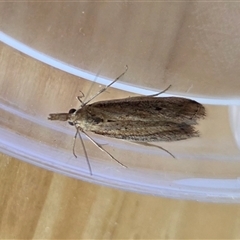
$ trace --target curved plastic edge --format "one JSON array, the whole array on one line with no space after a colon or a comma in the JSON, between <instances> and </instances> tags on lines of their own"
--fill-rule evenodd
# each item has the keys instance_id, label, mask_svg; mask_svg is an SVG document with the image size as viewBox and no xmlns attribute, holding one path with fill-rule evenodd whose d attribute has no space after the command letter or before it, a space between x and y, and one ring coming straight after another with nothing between
<instances>
[{"instance_id":1,"label":"curved plastic edge","mask_svg":"<svg viewBox=\"0 0 240 240\"><path fill-rule=\"evenodd\" d=\"M88 169L85 165L85 161L81 161L81 165L75 166L68 163L59 163L48 156L54 155L56 160L59 156L67 159L68 152L65 157L63 152L60 153L55 149L45 145L43 143L30 140L0 127L0 151L11 156L16 157L24 161L46 169L66 175L71 177L90 182L129 191L145 194L150 194L165 197L178 199L202 201L205 202L240 203L240 179L211 179L191 178L169 181L159 181L157 186L150 183L156 179L156 176L148 175L149 182L142 185L141 174L137 175L133 171L131 175L131 169L127 169L125 175L123 171L119 171L115 169L108 169L108 177L106 177L106 169L101 170L93 176L90 176ZM102 166L97 166L98 170ZM128 179L130 175L132 179Z\"/></svg>"},{"instance_id":2,"label":"curved plastic edge","mask_svg":"<svg viewBox=\"0 0 240 240\"><path fill-rule=\"evenodd\" d=\"M240 150L240 106L235 105L233 106L229 106L229 115L231 126L232 131L236 144Z\"/></svg>"},{"instance_id":3,"label":"curved plastic edge","mask_svg":"<svg viewBox=\"0 0 240 240\"><path fill-rule=\"evenodd\" d=\"M67 64L52 57L42 53L20 42L4 33L0 30L0 41L13 48L31 57L49 65L56 68L74 75L88 80L96 82L103 85L107 85L112 82L112 80L104 78L100 76L96 78L96 73L91 73ZM195 100L203 104L220 105L240 105L240 99L226 99L210 98L190 96L185 96L177 94L165 94L165 93L160 96L171 96L186 97L190 97ZM150 89L145 89L131 85L126 83L121 83L120 81L115 83L112 87L126 91L135 93L141 95L149 95L154 94L157 92Z\"/></svg>"}]
</instances>

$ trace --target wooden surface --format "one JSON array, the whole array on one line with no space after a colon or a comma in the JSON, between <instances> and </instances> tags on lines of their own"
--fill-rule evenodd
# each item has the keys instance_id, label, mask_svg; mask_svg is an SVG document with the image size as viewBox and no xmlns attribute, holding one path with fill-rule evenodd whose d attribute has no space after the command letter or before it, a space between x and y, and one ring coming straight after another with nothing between
<instances>
[{"instance_id":1,"label":"wooden surface","mask_svg":"<svg viewBox=\"0 0 240 240\"><path fill-rule=\"evenodd\" d=\"M180 239L189 238L193 239L200 238L211 238L227 239L240 237L240 205L214 204L175 200L137 194L117 190L91 184L77 180L58 174L50 172L1 154L0 165L0 239L7 239L120 239Z\"/></svg>"},{"instance_id":2,"label":"wooden surface","mask_svg":"<svg viewBox=\"0 0 240 240\"><path fill-rule=\"evenodd\" d=\"M101 70L101 74L113 78L119 74L119 70L127 63L132 66L128 76L135 84L161 89L173 82L177 90L185 92L189 89L191 93L219 96L239 95L239 37L233 37L232 31L237 36L239 30L237 6L212 3L210 5L184 2L176 4L169 3L155 4L116 3L115 5L87 3L81 5L53 3L0 3L0 30L36 49L75 66L94 72ZM13 158L0 153L0 239L145 239L222 238L240 238L240 204L218 204L169 199L126 192L84 182L51 172ZM81 82L81 90L89 89L89 85L75 77L43 64L1 44L0 90L2 99L31 116L39 116L40 120L45 119L51 109L67 109L77 94ZM57 136L42 127L34 131L34 124L26 124L9 115L0 115L1 127L14 128L18 136L27 136L32 139L37 136L39 143L55 143ZM208 132L219 125L220 142L225 138L224 146L219 151L239 154L237 147L227 143L233 142L226 112L226 107L214 116L223 121L209 125ZM220 168L214 168L214 174L221 173L226 177L239 177L239 163L232 169L225 161L226 173ZM70 150L72 142L62 138L59 147ZM209 163L198 162L194 169L205 171ZM118 91L114 91L108 98L124 96ZM217 142L218 135L212 134L213 142ZM207 169L209 177L213 174L212 169ZM124 35L126 26L129 31ZM56 92L50 90L56 86Z\"/></svg>"}]
</instances>

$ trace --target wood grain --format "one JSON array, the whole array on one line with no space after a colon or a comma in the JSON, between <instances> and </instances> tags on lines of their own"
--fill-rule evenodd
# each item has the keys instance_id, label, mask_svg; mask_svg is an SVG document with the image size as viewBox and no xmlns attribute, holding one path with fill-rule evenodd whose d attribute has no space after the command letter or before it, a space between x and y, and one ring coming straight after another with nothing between
<instances>
[{"instance_id":1,"label":"wood grain","mask_svg":"<svg viewBox=\"0 0 240 240\"><path fill-rule=\"evenodd\" d=\"M50 172L1 154L0 159L0 183L0 239L9 239L164 239L208 238L231 239L240 237L239 221L240 217L240 205L228 204L216 204L168 199L131 193L92 184L73 179L62 175Z\"/></svg>"}]
</instances>

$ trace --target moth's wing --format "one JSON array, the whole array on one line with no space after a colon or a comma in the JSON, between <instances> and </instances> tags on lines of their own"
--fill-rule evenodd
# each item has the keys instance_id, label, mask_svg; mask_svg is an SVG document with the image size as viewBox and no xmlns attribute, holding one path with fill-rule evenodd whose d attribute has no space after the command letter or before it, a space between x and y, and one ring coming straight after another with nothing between
<instances>
[{"instance_id":1,"label":"moth's wing","mask_svg":"<svg viewBox=\"0 0 240 240\"><path fill-rule=\"evenodd\" d=\"M129 141L144 142L172 141L181 140L199 136L199 134L192 125L190 125L183 123L178 123L162 121L143 122L143 121L112 121L108 122L100 122L96 125L94 125L87 130L102 135L115 138L129 140Z\"/></svg>"},{"instance_id":2,"label":"moth's wing","mask_svg":"<svg viewBox=\"0 0 240 240\"><path fill-rule=\"evenodd\" d=\"M100 111L104 114L107 119L111 120L126 121L126 120L139 121L139 120L148 122L149 121L163 121L179 123L185 123L193 125L196 124L198 119L204 118L206 114L204 106L197 102L189 99L184 98L170 97L147 97L136 97L114 100L97 102L90 105L88 105L90 111L95 112L96 110L96 115Z\"/></svg>"}]
</instances>

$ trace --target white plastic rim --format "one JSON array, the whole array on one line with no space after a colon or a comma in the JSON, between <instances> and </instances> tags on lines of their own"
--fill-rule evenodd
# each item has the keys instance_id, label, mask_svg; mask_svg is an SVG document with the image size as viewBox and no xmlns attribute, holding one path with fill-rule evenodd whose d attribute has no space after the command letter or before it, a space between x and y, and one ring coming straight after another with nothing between
<instances>
[{"instance_id":1,"label":"white plastic rim","mask_svg":"<svg viewBox=\"0 0 240 240\"><path fill-rule=\"evenodd\" d=\"M100 76L96 78L96 73L91 73L67 64L51 57L36 50L14 39L1 31L0 32L0 41L17 50L31 57L49 65L56 68L71 74L85 79L91 81L104 85L110 84L112 80L104 78ZM230 99L212 98L189 96L178 94L171 94L171 96L188 97L203 104L220 105L240 105L240 99ZM138 86L133 86L128 84L122 83L120 81L115 83L112 87L118 89L134 93L141 95L150 95L158 92L148 89L144 89ZM161 96L170 96L169 94L165 93Z\"/></svg>"}]
</instances>

